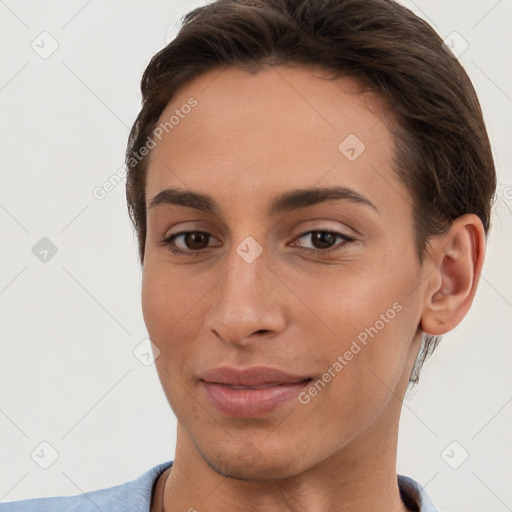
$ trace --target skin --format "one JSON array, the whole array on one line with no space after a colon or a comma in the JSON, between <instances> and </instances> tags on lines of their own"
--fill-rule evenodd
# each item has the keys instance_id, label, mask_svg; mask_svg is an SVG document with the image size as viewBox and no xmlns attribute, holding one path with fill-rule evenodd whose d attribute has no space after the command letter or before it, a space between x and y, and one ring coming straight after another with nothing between
<instances>
[{"instance_id":1,"label":"skin","mask_svg":"<svg viewBox=\"0 0 512 512\"><path fill-rule=\"evenodd\" d=\"M173 469L159 478L152 511L159 511L163 493L166 512L190 510L241 511L406 511L397 486L396 461L397 437L401 405L423 333L442 334L456 326L467 313L475 293L484 257L484 232L480 220L471 213L455 220L449 232L431 240L431 248L421 266L415 253L411 195L393 171L393 139L384 121L386 107L374 94L360 92L352 79L323 80L320 70L304 66L281 66L252 74L232 67L208 72L183 85L160 118L166 120L192 96L199 102L152 150L146 185L147 225L142 291L143 314L152 342L161 352L155 363L166 397L178 420L177 443ZM219 412L206 398L197 380L200 372L225 364L239 367L263 365L319 379L360 334L396 303L402 308L306 406L294 399L262 418L234 418ZM267 208L272 197L293 189L332 186L350 187L373 203L378 210L342 199L268 216ZM210 194L220 206L214 214L176 205L148 206L153 197L168 186ZM173 245L190 253L204 246L201 256L175 256L160 242L165 236L187 230L209 232L202 245L187 244L183 235ZM367 147L355 161L349 161L337 148L348 134L355 134ZM235 250L250 235L264 250L254 262L248 264ZM335 236L330 247L316 245L310 231L333 229L356 239L352 243ZM315 254L305 254L304 249L318 250Z\"/></svg>"}]
</instances>

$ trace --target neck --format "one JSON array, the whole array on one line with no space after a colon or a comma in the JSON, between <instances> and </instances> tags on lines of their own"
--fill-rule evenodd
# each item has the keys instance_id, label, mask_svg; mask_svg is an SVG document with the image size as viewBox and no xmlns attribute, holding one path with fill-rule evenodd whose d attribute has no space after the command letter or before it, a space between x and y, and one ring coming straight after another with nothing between
<instances>
[{"instance_id":1,"label":"neck","mask_svg":"<svg viewBox=\"0 0 512 512\"><path fill-rule=\"evenodd\" d=\"M381 424L374 433L371 427L365 434L342 449L304 472L283 479L267 481L243 481L223 476L210 467L199 453L183 427L179 425L176 456L164 490L165 512L213 510L220 512L236 510L241 511L275 512L292 511L324 512L334 510L341 512L351 512L363 510L367 512L408 512L399 494L396 471L396 457L397 435L394 431L387 432L387 436L382 435ZM378 433L379 442L374 438Z\"/></svg>"}]
</instances>

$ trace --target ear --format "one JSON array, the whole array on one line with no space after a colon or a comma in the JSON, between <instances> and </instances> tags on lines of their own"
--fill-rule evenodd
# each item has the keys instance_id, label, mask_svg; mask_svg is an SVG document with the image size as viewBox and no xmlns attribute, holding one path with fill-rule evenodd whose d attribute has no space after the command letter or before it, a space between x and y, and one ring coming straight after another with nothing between
<instances>
[{"instance_id":1,"label":"ear","mask_svg":"<svg viewBox=\"0 0 512 512\"><path fill-rule=\"evenodd\" d=\"M433 335L441 335L451 330L459 324L467 313L474 299L484 260L485 250L485 233L481 220L475 214L465 214L455 220L447 233L431 238L430 247L426 255L423 266L424 291L423 310L420 322L420 327L425 333Z\"/></svg>"}]
</instances>

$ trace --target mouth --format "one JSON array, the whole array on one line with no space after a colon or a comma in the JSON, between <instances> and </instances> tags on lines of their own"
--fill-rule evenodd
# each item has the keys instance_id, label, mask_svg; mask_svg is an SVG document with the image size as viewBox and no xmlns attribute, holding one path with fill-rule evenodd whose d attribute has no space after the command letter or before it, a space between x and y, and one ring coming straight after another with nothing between
<instances>
[{"instance_id":1,"label":"mouth","mask_svg":"<svg viewBox=\"0 0 512 512\"><path fill-rule=\"evenodd\" d=\"M241 418L261 417L269 414L294 398L300 393L301 389L308 385L313 377L296 375L276 369L265 367L255 367L240 369L229 367L218 367L201 374L200 383L208 401L216 410L224 415Z\"/></svg>"},{"instance_id":2,"label":"mouth","mask_svg":"<svg viewBox=\"0 0 512 512\"><path fill-rule=\"evenodd\" d=\"M271 387L280 386L285 385L285 384L278 382L274 382L276 383L270 383L258 386L248 386L229 384L221 384L229 387L232 389L240 390L245 389L263 389Z\"/></svg>"}]
</instances>

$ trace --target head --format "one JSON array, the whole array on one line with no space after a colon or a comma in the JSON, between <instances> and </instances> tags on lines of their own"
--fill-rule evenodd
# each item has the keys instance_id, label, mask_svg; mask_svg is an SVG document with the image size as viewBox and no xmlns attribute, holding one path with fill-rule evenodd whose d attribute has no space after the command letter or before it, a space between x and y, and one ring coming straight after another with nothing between
<instances>
[{"instance_id":1,"label":"head","mask_svg":"<svg viewBox=\"0 0 512 512\"><path fill-rule=\"evenodd\" d=\"M399 409L399 403L389 409L390 397L399 396L409 382L417 382L420 366L446 332L458 325L471 305L480 272L496 181L491 149L476 94L468 76L431 27L399 4L386 0L220 0L187 14L178 37L151 59L142 80L143 105L131 132L126 155L128 209L138 237L140 259L143 266L143 313L152 340L161 352L156 365L170 404L199 451L214 467L225 469L232 454L257 441L274 474L288 475L291 466L298 471L367 434ZM225 364L238 367L260 365L277 367L312 379L299 400L266 417L249 422L217 414L205 405L198 377L208 369ZM307 431L323 428L326 434L302 461L295 460L293 447L308 440L286 422L288 417ZM204 425L208 425L210 440L204 439Z\"/></svg>"}]
</instances>

